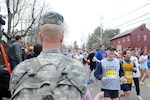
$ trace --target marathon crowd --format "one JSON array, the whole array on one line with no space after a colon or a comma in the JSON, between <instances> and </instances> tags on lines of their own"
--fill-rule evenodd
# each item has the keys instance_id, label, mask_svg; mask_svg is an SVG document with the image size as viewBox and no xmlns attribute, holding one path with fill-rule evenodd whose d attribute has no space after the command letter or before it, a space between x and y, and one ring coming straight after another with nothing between
<instances>
[{"instance_id":1,"label":"marathon crowd","mask_svg":"<svg viewBox=\"0 0 150 100\"><path fill-rule=\"evenodd\" d=\"M88 67L89 77L94 70L94 75L96 79L100 80L102 85L99 93L95 96L94 100L102 100L103 97L106 100L119 100L119 97L123 95L125 96L125 100L130 100L130 95L132 83L133 80L136 87L137 96L137 100L143 100L140 94L140 83L144 84L148 83L146 81L150 74L150 52L146 49L142 50L139 54L136 47L131 47L127 48L122 52L117 52L115 48L112 46L105 48L105 45L101 45L99 50L94 49L89 52L85 50L76 50L60 51L60 46L63 40L64 34L63 23L64 21L63 16L55 12L51 12L43 16L43 20L41 28L39 34L42 45L29 46L27 53L23 53L20 43L22 42L21 36L16 36L15 41L11 43L8 57L13 71L10 82L10 86L9 88L11 91L11 95L7 96L1 94L5 94L1 87L0 91L0 99L2 100L2 97L11 97L12 100L31 100L29 99L38 100L92 100L90 93L87 87L87 84L91 84L96 80L92 79L87 79L86 69L86 65L90 66ZM51 76L53 81L49 81L46 79L51 79ZM39 83L41 87L35 87L39 85ZM68 76L70 78L67 80ZM61 78L61 80L58 79ZM50 88L47 87L50 86Z\"/></svg>"},{"instance_id":2,"label":"marathon crowd","mask_svg":"<svg viewBox=\"0 0 150 100\"><path fill-rule=\"evenodd\" d=\"M138 51L137 47L129 47L125 49L121 54L120 50L119 52L114 48L111 46L107 48L105 48L105 45L101 45L99 50L94 49L91 51L90 52L85 50L69 50L67 51L63 50L63 54L69 57L77 60L83 64L84 65L88 65L89 79L87 80L87 84L91 84L97 81L97 80L91 78L91 73L94 69L95 70L94 75L96 78L97 79L101 80L103 84L103 82L102 79L104 73L102 67L103 69L103 66L98 64L102 63L100 62L109 58L106 56L114 55L113 59L118 59L123 69L122 70L125 76L120 78L120 88L119 93L117 92L119 95L115 97L112 96L117 95L113 93L112 95L105 94L107 95L105 96L104 95L104 91L109 90L108 87L112 87L112 84L109 84L106 89L101 88L101 92L100 92L95 96L94 100L100 100L104 97L109 97L114 98L121 96L125 96L125 100L130 100L131 85L132 86L136 86L137 100L143 100L141 96L140 95L140 84L148 84L146 81L146 79L150 77L150 50L145 49L140 52ZM108 76L111 76L116 75L116 72L112 72L114 71L108 73ZM108 51L112 51L110 55ZM109 66L111 67L110 69L114 66ZM102 76L98 76L101 75L103 75ZM116 81L115 85L117 83ZM106 61L104 64L105 65ZM105 73L107 76L106 72ZM121 79L123 78L123 80ZM124 79L125 77L125 81ZM118 85L117 87L119 87ZM117 88L116 90L118 90Z\"/></svg>"}]
</instances>

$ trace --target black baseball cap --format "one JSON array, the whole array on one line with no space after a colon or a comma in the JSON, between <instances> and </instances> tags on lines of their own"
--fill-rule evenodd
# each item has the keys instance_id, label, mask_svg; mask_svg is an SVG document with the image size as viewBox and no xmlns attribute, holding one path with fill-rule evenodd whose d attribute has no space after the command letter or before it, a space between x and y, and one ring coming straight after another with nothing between
<instances>
[{"instance_id":1,"label":"black baseball cap","mask_svg":"<svg viewBox=\"0 0 150 100\"><path fill-rule=\"evenodd\" d=\"M109 48L108 46L106 50L111 50L109 51L116 50L113 46L109 46Z\"/></svg>"},{"instance_id":2,"label":"black baseball cap","mask_svg":"<svg viewBox=\"0 0 150 100\"><path fill-rule=\"evenodd\" d=\"M135 49L136 48L131 48L130 51L134 51Z\"/></svg>"}]
</instances>

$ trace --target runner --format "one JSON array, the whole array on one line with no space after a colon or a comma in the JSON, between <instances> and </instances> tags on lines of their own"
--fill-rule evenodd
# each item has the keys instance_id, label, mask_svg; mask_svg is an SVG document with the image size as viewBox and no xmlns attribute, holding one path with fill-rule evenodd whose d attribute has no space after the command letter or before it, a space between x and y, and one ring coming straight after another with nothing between
<instances>
[{"instance_id":1,"label":"runner","mask_svg":"<svg viewBox=\"0 0 150 100\"><path fill-rule=\"evenodd\" d=\"M88 84L94 83L94 81L91 76L91 73L94 69L95 71L96 64L97 63L92 61L92 60L95 55L96 51L96 49L93 49L93 51L90 51L92 52L88 55L87 60L89 66L88 70L89 74L89 77L87 81Z\"/></svg>"},{"instance_id":2,"label":"runner","mask_svg":"<svg viewBox=\"0 0 150 100\"><path fill-rule=\"evenodd\" d=\"M93 61L97 62L96 63L96 67L98 63L103 59L107 57L107 55L105 49L105 45L100 45L100 49L95 55L93 59ZM94 100L96 100L96 98L98 98L102 99L104 95L103 89L101 89L101 91L96 95Z\"/></svg>"},{"instance_id":3,"label":"runner","mask_svg":"<svg viewBox=\"0 0 150 100\"><path fill-rule=\"evenodd\" d=\"M69 48L67 55L67 57L73 58L71 50Z\"/></svg>"},{"instance_id":4,"label":"runner","mask_svg":"<svg viewBox=\"0 0 150 100\"><path fill-rule=\"evenodd\" d=\"M90 75L93 70L94 68L95 70L96 64L97 63L92 61L92 60L95 55L96 51L96 49L93 49L93 51L90 51L92 52L88 55L87 60L89 64L90 68L89 69L89 73Z\"/></svg>"},{"instance_id":5,"label":"runner","mask_svg":"<svg viewBox=\"0 0 150 100\"><path fill-rule=\"evenodd\" d=\"M78 52L75 56L74 59L75 59L82 63L83 56L81 51L79 49Z\"/></svg>"},{"instance_id":6,"label":"runner","mask_svg":"<svg viewBox=\"0 0 150 100\"><path fill-rule=\"evenodd\" d=\"M133 60L132 62L130 59L131 55L131 52L129 48L128 48L124 50L123 54L124 58L121 63L122 63L123 68L124 70L125 78L127 79L127 83L123 83L121 86L121 88L123 91L125 96L125 100L130 100L130 94L132 85L133 77L133 72L136 72L136 66Z\"/></svg>"},{"instance_id":7,"label":"runner","mask_svg":"<svg viewBox=\"0 0 150 100\"><path fill-rule=\"evenodd\" d=\"M132 48L131 51L131 55L132 55L130 59L131 60L133 60L136 66L136 71L137 69L136 74L135 72L133 78L134 82L137 95L137 100L143 100L140 95L140 91L139 82L140 73L139 69L138 58L136 56L136 52L134 48Z\"/></svg>"},{"instance_id":8,"label":"runner","mask_svg":"<svg viewBox=\"0 0 150 100\"><path fill-rule=\"evenodd\" d=\"M127 80L124 77L124 72L122 66L120 62L116 57L115 59L115 48L111 46L107 48L107 58L104 59L97 65L96 70L94 74L94 75L97 79L101 80L102 84L102 88L104 92L104 100L119 100L119 95L120 85L120 81L119 83L120 78L118 77L120 77L125 81Z\"/></svg>"},{"instance_id":9,"label":"runner","mask_svg":"<svg viewBox=\"0 0 150 100\"><path fill-rule=\"evenodd\" d=\"M103 59L107 57L107 55L105 49L105 45L101 45L100 48L100 49L95 55L93 59L93 61L95 61L97 63L101 61Z\"/></svg>"},{"instance_id":10,"label":"runner","mask_svg":"<svg viewBox=\"0 0 150 100\"><path fill-rule=\"evenodd\" d=\"M139 62L140 63L141 67L140 67L140 72L141 72L140 81L142 81L145 84L146 84L145 80L149 77L149 71L148 71L148 66L147 66L147 63L148 63L148 57L147 57L147 53L146 50L143 50L140 55ZM144 73L147 74L144 76ZM143 78L144 77L144 78Z\"/></svg>"},{"instance_id":11,"label":"runner","mask_svg":"<svg viewBox=\"0 0 150 100\"><path fill-rule=\"evenodd\" d=\"M149 76L150 74L150 51L149 49L148 60L148 67L149 71L148 69L149 72Z\"/></svg>"}]
</instances>

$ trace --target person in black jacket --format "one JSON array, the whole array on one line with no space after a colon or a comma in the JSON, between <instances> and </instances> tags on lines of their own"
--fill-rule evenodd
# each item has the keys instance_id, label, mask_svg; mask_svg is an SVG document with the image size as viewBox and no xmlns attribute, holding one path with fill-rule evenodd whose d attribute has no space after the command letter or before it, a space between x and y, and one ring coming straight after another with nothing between
<instances>
[{"instance_id":1,"label":"person in black jacket","mask_svg":"<svg viewBox=\"0 0 150 100\"><path fill-rule=\"evenodd\" d=\"M37 44L35 45L34 46L34 51L33 49L34 52L33 57L37 57L40 53L42 50L42 45L41 44Z\"/></svg>"},{"instance_id":2,"label":"person in black jacket","mask_svg":"<svg viewBox=\"0 0 150 100\"><path fill-rule=\"evenodd\" d=\"M94 50L92 51L91 52L88 56L87 58L89 61L90 68L89 73L92 74L90 73L94 70L92 69L95 69L96 65L96 62L93 62L93 59L95 55L96 51L96 49L92 49Z\"/></svg>"},{"instance_id":3,"label":"person in black jacket","mask_svg":"<svg viewBox=\"0 0 150 100\"><path fill-rule=\"evenodd\" d=\"M94 69L95 71L96 66L96 62L93 61L94 55L95 57L96 49L93 49L93 51L90 51L92 52L88 55L87 60L89 67L88 71L89 73L89 79L87 81L88 84L94 83L94 81L91 77L91 73Z\"/></svg>"},{"instance_id":4,"label":"person in black jacket","mask_svg":"<svg viewBox=\"0 0 150 100\"><path fill-rule=\"evenodd\" d=\"M2 97L10 98L11 96L9 89L9 82L10 76L7 70L6 70L2 68L0 68L0 100L2 100Z\"/></svg>"},{"instance_id":5,"label":"person in black jacket","mask_svg":"<svg viewBox=\"0 0 150 100\"><path fill-rule=\"evenodd\" d=\"M1 66L0 68L0 100L2 100L3 97L10 98L11 96L9 89L9 82L10 76L7 70L2 68ZM5 25L5 20L2 19L7 17L0 15L0 40L3 34L3 32L1 30L1 26L4 25Z\"/></svg>"}]
</instances>

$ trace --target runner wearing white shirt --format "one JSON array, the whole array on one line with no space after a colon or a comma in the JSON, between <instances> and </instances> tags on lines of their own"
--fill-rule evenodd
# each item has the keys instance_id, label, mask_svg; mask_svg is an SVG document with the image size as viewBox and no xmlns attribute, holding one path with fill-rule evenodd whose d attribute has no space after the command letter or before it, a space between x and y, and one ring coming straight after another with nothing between
<instances>
[{"instance_id":1,"label":"runner wearing white shirt","mask_svg":"<svg viewBox=\"0 0 150 100\"><path fill-rule=\"evenodd\" d=\"M82 63L83 56L81 52L79 51L78 50L78 54L75 55L74 59L75 59Z\"/></svg>"},{"instance_id":2,"label":"runner wearing white shirt","mask_svg":"<svg viewBox=\"0 0 150 100\"><path fill-rule=\"evenodd\" d=\"M144 84L145 84L145 79L149 77L148 66L147 67L148 58L146 54L147 54L147 51L145 50L143 50L140 55L139 62L141 66L140 67L141 76L140 77L140 81L141 79ZM144 72L146 72L146 77L145 75L144 79L142 79L144 75Z\"/></svg>"},{"instance_id":3,"label":"runner wearing white shirt","mask_svg":"<svg viewBox=\"0 0 150 100\"><path fill-rule=\"evenodd\" d=\"M140 95L140 91L139 82L140 73L139 69L138 58L136 56L136 52L134 48L132 48L131 51L131 55L132 55L130 59L131 60L133 60L136 66L136 74L135 72L133 78L134 82L137 95L137 100L143 100Z\"/></svg>"}]
</instances>

